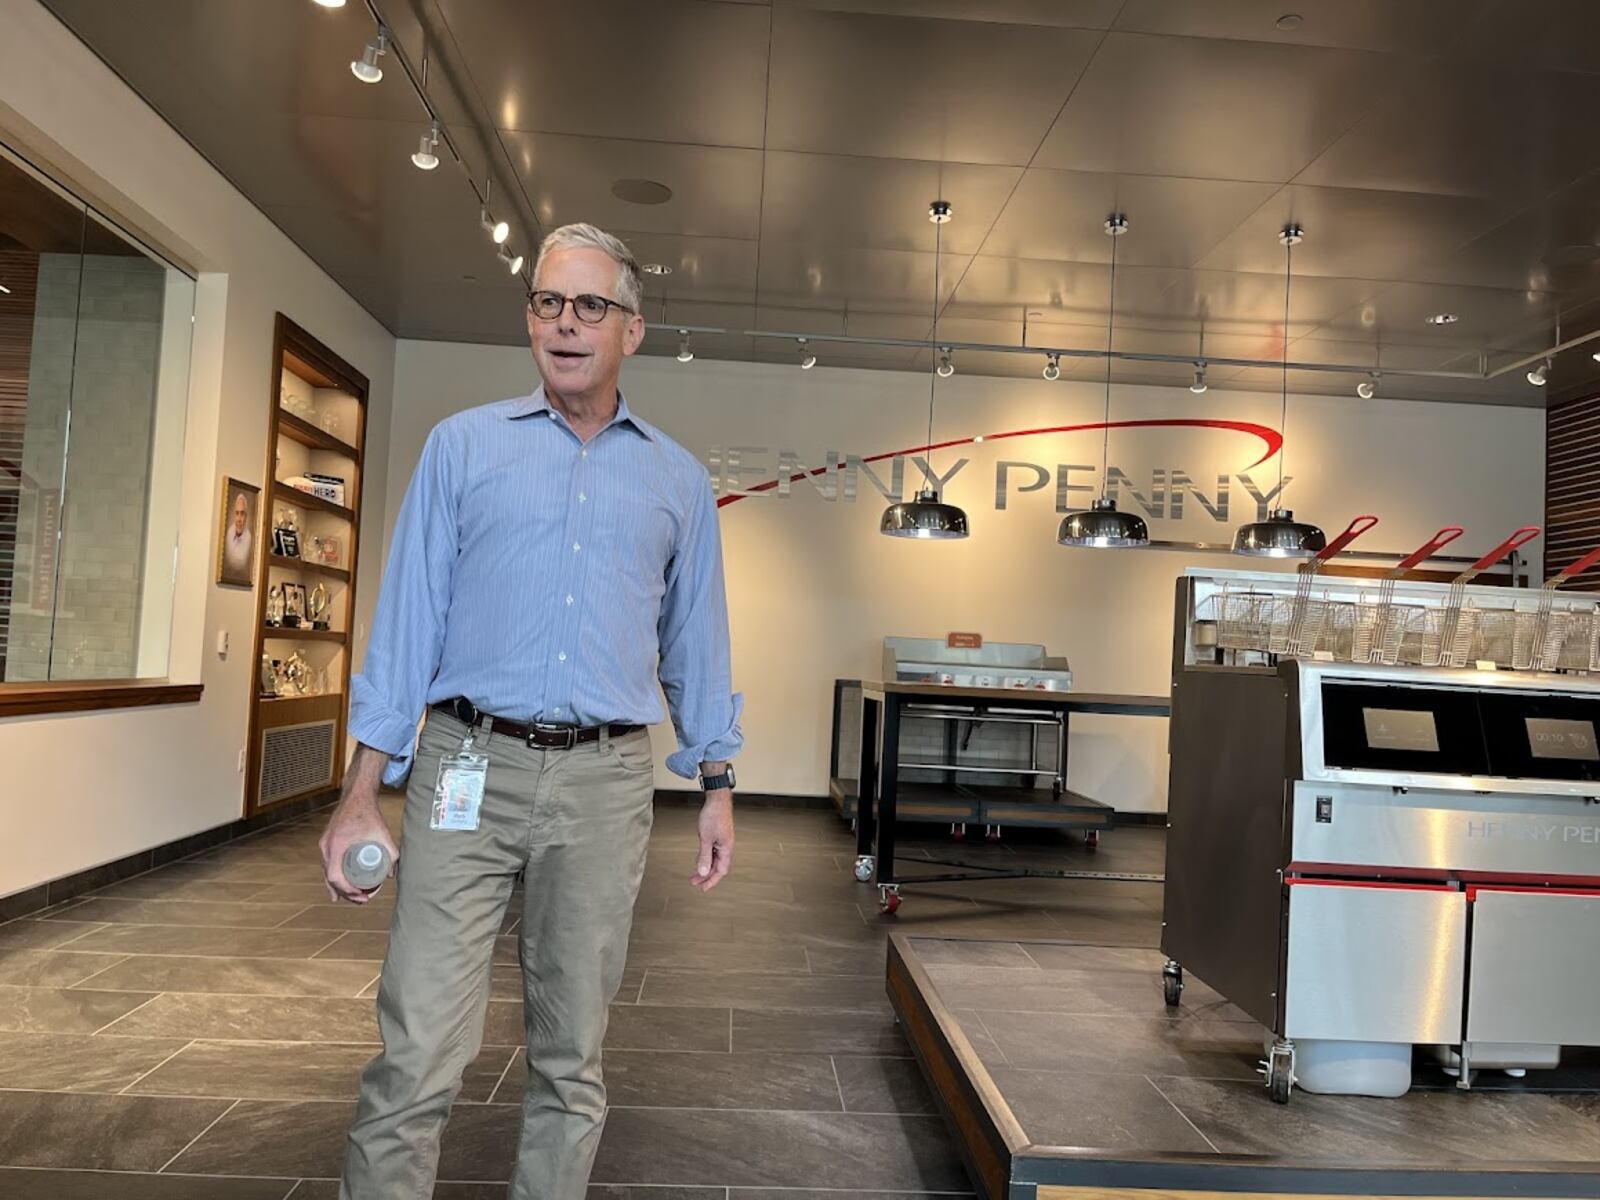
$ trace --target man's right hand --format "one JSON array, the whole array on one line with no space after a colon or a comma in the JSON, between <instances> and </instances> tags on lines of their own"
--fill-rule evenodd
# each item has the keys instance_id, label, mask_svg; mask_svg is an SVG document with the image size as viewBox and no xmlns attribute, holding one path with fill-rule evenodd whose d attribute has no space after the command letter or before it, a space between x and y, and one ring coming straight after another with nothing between
<instances>
[{"instance_id":1,"label":"man's right hand","mask_svg":"<svg viewBox=\"0 0 1600 1200\"><path fill-rule=\"evenodd\" d=\"M331 901L343 899L360 905L369 902L370 894L349 883L343 872L343 856L351 846L373 840L387 849L392 864L397 864L400 852L378 805L377 790L385 755L364 746L359 746L347 772L342 796L319 843L323 859L326 882Z\"/></svg>"}]
</instances>

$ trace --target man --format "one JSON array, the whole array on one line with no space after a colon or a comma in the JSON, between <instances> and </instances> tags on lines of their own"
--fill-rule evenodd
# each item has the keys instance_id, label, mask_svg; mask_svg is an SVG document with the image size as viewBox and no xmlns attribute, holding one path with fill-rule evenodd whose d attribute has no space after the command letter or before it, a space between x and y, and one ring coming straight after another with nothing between
<instances>
[{"instance_id":1,"label":"man","mask_svg":"<svg viewBox=\"0 0 1600 1200\"><path fill-rule=\"evenodd\" d=\"M232 517L224 545L225 575L230 579L249 579L251 574L252 533L248 528L249 507L247 498L243 492L235 494L232 511Z\"/></svg>"},{"instance_id":2,"label":"man","mask_svg":"<svg viewBox=\"0 0 1600 1200\"><path fill-rule=\"evenodd\" d=\"M544 384L530 396L460 412L431 431L400 512L363 673L352 682L351 733L359 745L321 849L330 893L361 904L368 898L346 882L340 863L347 847L371 838L399 855L376 805L379 778L395 784L410 770L396 905L377 1003L384 1051L366 1069L346 1155L341 1200L395 1200L432 1195L442 1128L462 1074L481 1044L493 946L518 872L526 878L519 931L529 1072L512 1200L582 1200L606 1112L600 1057L609 1004L619 987L652 818L654 768L646 726L660 720L657 677L668 700L681 748L667 764L705 787L693 886L708 892L729 870L734 843L730 759L740 748L740 697L731 694L726 602L716 510L707 473L694 457L631 413L617 388L620 365L643 340L642 275L625 245L590 225L558 228L541 246L527 313L530 345Z\"/></svg>"}]
</instances>

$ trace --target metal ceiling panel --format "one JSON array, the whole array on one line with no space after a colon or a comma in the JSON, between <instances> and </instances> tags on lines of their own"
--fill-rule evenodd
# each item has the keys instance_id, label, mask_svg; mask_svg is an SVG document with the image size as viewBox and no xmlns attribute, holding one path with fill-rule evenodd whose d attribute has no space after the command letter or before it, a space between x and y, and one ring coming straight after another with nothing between
<instances>
[{"instance_id":1,"label":"metal ceiling panel","mask_svg":"<svg viewBox=\"0 0 1600 1200\"><path fill-rule=\"evenodd\" d=\"M774 12L767 144L769 149L975 163L1027 165L1103 35L1095 31L786 9Z\"/></svg>"},{"instance_id":2,"label":"metal ceiling panel","mask_svg":"<svg viewBox=\"0 0 1600 1200\"><path fill-rule=\"evenodd\" d=\"M523 186L546 227L586 220L607 228L626 228L646 232L754 240L758 232L762 158L759 150L506 131L501 134L512 158L524 171ZM648 179L671 188L671 197L661 204L638 204L617 198L612 184L626 179Z\"/></svg>"},{"instance_id":3,"label":"metal ceiling panel","mask_svg":"<svg viewBox=\"0 0 1600 1200\"><path fill-rule=\"evenodd\" d=\"M349 276L342 278L344 286L371 311L392 313L392 327L399 337L508 345L527 345L524 290L502 284L497 277L485 276L473 282L421 280L400 285L383 276Z\"/></svg>"},{"instance_id":4,"label":"metal ceiling panel","mask_svg":"<svg viewBox=\"0 0 1600 1200\"><path fill-rule=\"evenodd\" d=\"M1481 198L1342 188L1291 186L1283 189L1245 221L1200 264L1207 269L1282 273L1286 253L1277 240L1280 230L1292 219L1306 231L1306 240L1293 251L1294 270L1298 274L1402 281L1418 263L1449 253L1497 225L1509 214L1505 205Z\"/></svg>"},{"instance_id":5,"label":"metal ceiling panel","mask_svg":"<svg viewBox=\"0 0 1600 1200\"><path fill-rule=\"evenodd\" d=\"M768 151L762 200L761 229L763 237L798 244L845 248L932 251L936 232L927 215L931 201L943 198L951 203L954 217L943 227L943 246L948 253L973 254L980 247L1022 174L1022 168Z\"/></svg>"},{"instance_id":6,"label":"metal ceiling panel","mask_svg":"<svg viewBox=\"0 0 1600 1200\"><path fill-rule=\"evenodd\" d=\"M1384 58L1354 51L1197 38L1158 37L1114 32L1108 35L1043 145L1033 165L1069 169L1203 178L1286 182L1307 165L1372 103L1372 90L1383 81Z\"/></svg>"},{"instance_id":7,"label":"metal ceiling panel","mask_svg":"<svg viewBox=\"0 0 1600 1200\"><path fill-rule=\"evenodd\" d=\"M1470 288L1408 283L1394 285L1332 319L1318 330L1320 335L1338 339L1392 340L1439 347L1459 354L1464 348L1486 348L1511 344L1527 345L1530 350L1547 343L1559 308L1559 299L1550 293L1505 289ZM1427 317L1449 314L1459 319L1449 324L1429 324Z\"/></svg>"},{"instance_id":8,"label":"metal ceiling panel","mask_svg":"<svg viewBox=\"0 0 1600 1200\"><path fill-rule=\"evenodd\" d=\"M548 0L434 0L493 120L501 129L748 147L762 146L768 46L768 10L755 5L705 3L700 0L654 0L644 5L625 0L591 0L579 5Z\"/></svg>"},{"instance_id":9,"label":"metal ceiling panel","mask_svg":"<svg viewBox=\"0 0 1600 1200\"><path fill-rule=\"evenodd\" d=\"M1109 294L1110 272L1106 264L1006 258L985 255L976 257L960 280L950 310L952 314L979 317L1014 314L1019 329L1024 311L1040 311L1042 322L1104 324ZM1119 321L1164 314L1164 296L1183 273L1164 267L1118 267L1116 305Z\"/></svg>"},{"instance_id":10,"label":"metal ceiling panel","mask_svg":"<svg viewBox=\"0 0 1600 1200\"><path fill-rule=\"evenodd\" d=\"M1280 255L1275 273L1205 270L1183 274L1165 298L1165 315L1190 317L1209 332L1246 334L1267 331L1280 332L1284 323L1284 290L1283 251L1274 238L1271 246ZM1382 282L1363 279L1306 276L1301 273L1299 247L1295 257L1295 276L1290 296L1289 322L1291 337L1302 335L1389 286Z\"/></svg>"},{"instance_id":11,"label":"metal ceiling panel","mask_svg":"<svg viewBox=\"0 0 1600 1200\"><path fill-rule=\"evenodd\" d=\"M1085 29L1107 29L1124 0L985 0L981 4L966 0L769 0L775 9L806 9L905 17L946 19L956 21L1048 26Z\"/></svg>"},{"instance_id":12,"label":"metal ceiling panel","mask_svg":"<svg viewBox=\"0 0 1600 1200\"><path fill-rule=\"evenodd\" d=\"M1475 15L1491 6L1486 0L1377 0L1299 0L1291 5L1279 0L1127 0L1114 22L1116 30L1193 37L1429 55ZM1280 28L1279 19L1290 13L1301 18L1299 25Z\"/></svg>"},{"instance_id":13,"label":"metal ceiling panel","mask_svg":"<svg viewBox=\"0 0 1600 1200\"><path fill-rule=\"evenodd\" d=\"M731 303L749 303L755 294L757 246L753 241L688 237L636 232L618 228L610 230L623 240L640 264L655 264L670 268L670 275L645 274L645 314L650 319L655 319L663 300L686 299Z\"/></svg>"},{"instance_id":14,"label":"metal ceiling panel","mask_svg":"<svg viewBox=\"0 0 1600 1200\"><path fill-rule=\"evenodd\" d=\"M814 249L763 238L760 249L759 294L762 306L807 307L833 306L852 313L871 310L919 315L926 312L931 320L935 281L935 254L893 251ZM942 298L948 299L969 262L968 257L946 253L940 267L939 285Z\"/></svg>"},{"instance_id":15,"label":"metal ceiling panel","mask_svg":"<svg viewBox=\"0 0 1600 1200\"><path fill-rule=\"evenodd\" d=\"M1296 183L1492 197L1526 202L1567 184L1600 164L1600 127L1593 115L1600 103L1600 76L1575 75L1448 61L1413 65L1391 86L1391 94L1296 177Z\"/></svg>"},{"instance_id":16,"label":"metal ceiling panel","mask_svg":"<svg viewBox=\"0 0 1600 1200\"><path fill-rule=\"evenodd\" d=\"M1461 57L1490 62L1514 62L1546 69L1593 73L1600 72L1594 48L1600 40L1600 8L1590 0L1495 0L1487 15L1467 26L1461 37L1452 41L1451 53Z\"/></svg>"},{"instance_id":17,"label":"metal ceiling panel","mask_svg":"<svg viewBox=\"0 0 1600 1200\"><path fill-rule=\"evenodd\" d=\"M1095 262L1109 261L1110 241L1103 229L1107 214L1120 211L1129 218L1130 228L1117 245L1119 262L1134 265L1189 267L1202 258L1276 190L1272 184L1147 176L1127 176L1034 168L1027 171L981 250L986 255Z\"/></svg>"}]
</instances>

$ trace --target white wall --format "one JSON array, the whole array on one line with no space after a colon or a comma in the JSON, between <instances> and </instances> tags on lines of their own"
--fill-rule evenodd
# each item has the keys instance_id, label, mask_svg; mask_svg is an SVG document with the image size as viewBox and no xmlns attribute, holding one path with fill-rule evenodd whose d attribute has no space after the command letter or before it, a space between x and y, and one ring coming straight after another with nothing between
<instances>
[{"instance_id":1,"label":"white wall","mask_svg":"<svg viewBox=\"0 0 1600 1200\"><path fill-rule=\"evenodd\" d=\"M243 783L235 758L244 745L254 666L250 661L255 596L214 586L214 528L223 474L259 484L264 482L273 314L283 310L372 380L364 524L375 540L381 530L394 340L35 0L0 0L0 137L62 178L99 208L198 271L194 352L186 430L170 678L205 684L199 705L0 720L0 895L228 822L241 815ZM376 593L379 555L363 555L356 625L365 625ZM218 630L228 630L233 648L224 661L213 652Z\"/></svg>"},{"instance_id":2,"label":"white wall","mask_svg":"<svg viewBox=\"0 0 1600 1200\"><path fill-rule=\"evenodd\" d=\"M902 542L876 533L883 500L862 475L854 503L824 500L799 483L788 498L748 497L720 510L729 584L736 684L747 697L741 783L749 791L815 795L825 793L832 679L879 676L882 637L977 630L993 641L1039 642L1071 659L1079 690L1166 694L1169 685L1173 580L1186 564L1238 567L1238 560L1164 552L1067 551L1055 546L1055 485L1018 495L1037 473L1013 469L1006 511L995 510L997 463L1097 464L1070 482L1097 484L1102 435L1098 431L996 440L935 456L941 475L962 455L972 460L952 481L947 498L968 508L974 532L969 541L944 544ZM1293 507L1334 531L1358 513L1376 512L1383 522L1361 545L1371 549L1408 551L1445 523L1467 526L1463 547L1481 551L1542 514L1543 418L1538 410L1297 396L1291 399L1287 447ZM823 466L827 450L865 456L921 444L926 436L927 376L890 372L636 358L625 369L623 385L631 406L705 459L717 446L767 447L746 487L773 474L779 448L794 450L807 467ZM455 409L530 391L538 381L526 349L400 341L396 356L388 513L391 521L429 427ZM958 376L941 383L936 440L1099 421L1104 394L1091 384ZM1166 801L1165 721L1127 718L1076 718L1073 724L1071 786L1127 810L1162 810ZM1111 433L1110 457L1148 494L1152 470L1182 468L1214 503L1218 472L1243 472L1262 450L1254 436L1221 430L1148 429ZM1200 398L1176 387L1117 389L1113 419L1210 418L1278 425L1277 397L1213 389ZM1234 526L1254 517L1255 506L1235 478L1228 524L1216 523L1189 497L1181 520L1152 520L1155 538L1226 543ZM1247 473L1267 492L1276 484L1276 461Z\"/></svg>"}]
</instances>

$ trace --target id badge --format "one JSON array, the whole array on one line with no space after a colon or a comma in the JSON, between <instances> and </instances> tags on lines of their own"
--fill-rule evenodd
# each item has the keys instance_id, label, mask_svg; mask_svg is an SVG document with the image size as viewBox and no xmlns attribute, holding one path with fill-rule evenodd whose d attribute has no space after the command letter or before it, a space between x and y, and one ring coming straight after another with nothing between
<instances>
[{"instance_id":1,"label":"id badge","mask_svg":"<svg viewBox=\"0 0 1600 1200\"><path fill-rule=\"evenodd\" d=\"M443 757L440 762L430 822L432 830L474 831L479 828L488 767L488 757L473 751L470 735L457 752Z\"/></svg>"}]
</instances>

